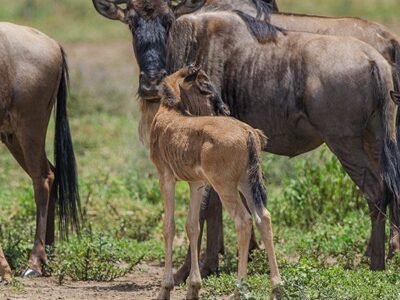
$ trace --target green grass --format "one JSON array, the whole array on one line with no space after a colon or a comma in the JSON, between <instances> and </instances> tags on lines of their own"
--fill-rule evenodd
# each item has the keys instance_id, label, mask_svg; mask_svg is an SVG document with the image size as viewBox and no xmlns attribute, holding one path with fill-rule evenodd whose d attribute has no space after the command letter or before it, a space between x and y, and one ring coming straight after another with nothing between
<instances>
[{"instance_id":1,"label":"green grass","mask_svg":"<svg viewBox=\"0 0 400 300\"><path fill-rule=\"evenodd\" d=\"M147 151L139 142L137 132L138 112L131 90L123 86L135 83L137 78L106 77L115 66L115 61L109 61L100 74L86 74L75 64L71 69L72 85L69 105L70 119L79 169L82 203L85 219L82 240L73 237L49 250L51 257L50 269L61 282L69 278L76 280L111 280L128 272L139 261L163 261L162 222L162 205L154 168L149 161ZM400 297L400 257L390 260L388 271L375 273L368 270L368 260L362 255L366 249L370 226L366 203L334 158L324 149L291 160L268 154L264 155L264 173L268 181L269 199L268 206L272 214L278 260L285 284L282 293L286 299L396 299ZM100 46L111 42L130 43L129 33L125 25L104 19L95 12L90 1L76 0L40 0L34 1L18 0L9 2L0 8L0 19L24 24L36 27L65 43L93 43ZM12 158L5 148L0 147L0 239L8 259L16 275L24 269L33 241L35 208L30 180ZM281 10L338 15L359 15L390 24L398 24L399 1L392 0L378 1L369 0L339 1L307 1L281 0ZM235 274L237 265L236 252L236 240L232 221L224 215L226 248L226 255L220 262L221 275L211 277L204 282L203 300L233 293L236 287ZM243 299L264 299L270 292L267 266L263 251L255 251L249 267L250 275L246 283L238 286ZM183 259L187 243L184 230L188 190L186 184L179 184L177 192L177 233L180 243L176 245L174 259L178 263ZM47 152L52 154L53 128L52 124L48 134ZM117 52L114 60L130 62L127 57L120 57Z\"/></svg>"}]
</instances>

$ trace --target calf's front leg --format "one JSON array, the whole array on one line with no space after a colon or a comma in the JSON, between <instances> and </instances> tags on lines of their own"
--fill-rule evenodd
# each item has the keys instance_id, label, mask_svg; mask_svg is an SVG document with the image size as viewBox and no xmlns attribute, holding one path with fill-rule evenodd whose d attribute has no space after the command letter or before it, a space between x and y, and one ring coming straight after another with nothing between
<instances>
[{"instance_id":1,"label":"calf's front leg","mask_svg":"<svg viewBox=\"0 0 400 300\"><path fill-rule=\"evenodd\" d=\"M190 242L191 256L191 265L190 274L187 282L188 290L186 299L194 300L199 298L199 291L201 287L201 278L198 260L198 243L200 231L200 227L199 216L203 193L204 189L203 188L204 184L201 182L195 183L190 183L190 199L189 210L186 225L186 231Z\"/></svg>"},{"instance_id":2,"label":"calf's front leg","mask_svg":"<svg viewBox=\"0 0 400 300\"><path fill-rule=\"evenodd\" d=\"M174 177L168 174L162 174L160 177L160 188L161 192L164 202L164 225L163 229L165 249L165 271L161 289L157 299L162 300L166 300L170 299L170 293L174 286L173 271L173 262L172 258L173 250L173 241L175 234L175 222L174 218L175 206L175 185L176 183Z\"/></svg>"}]
</instances>

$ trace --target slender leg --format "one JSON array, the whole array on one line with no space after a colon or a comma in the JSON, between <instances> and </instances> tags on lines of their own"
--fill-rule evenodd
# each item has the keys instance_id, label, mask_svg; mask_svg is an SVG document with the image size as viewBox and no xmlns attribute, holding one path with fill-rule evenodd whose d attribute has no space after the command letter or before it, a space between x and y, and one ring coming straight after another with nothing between
<instances>
[{"instance_id":1,"label":"slender leg","mask_svg":"<svg viewBox=\"0 0 400 300\"><path fill-rule=\"evenodd\" d=\"M275 253L273 239L273 232L272 227L271 216L267 209L264 206L260 207L256 207L257 214L260 218L260 222L255 222L261 234L261 238L265 248L265 252L268 258L270 269L270 276L273 287L279 286L282 282ZM254 203L252 191L250 185L248 184L249 180L246 179L246 182L240 186L240 190L245 197L248 204L248 206L253 205L254 207Z\"/></svg>"},{"instance_id":2,"label":"slender leg","mask_svg":"<svg viewBox=\"0 0 400 300\"><path fill-rule=\"evenodd\" d=\"M202 278L204 278L211 274L218 272L218 262L219 260L218 253L224 254L223 230L222 207L218 194L212 189L207 194L208 199L204 200L206 204L201 206L200 219L200 226L199 249L201 248L201 242L204 222L207 222L207 239L206 252L200 269ZM177 272L174 278L176 279L175 283L180 284L184 282L189 274L191 262L190 261L191 254L189 249L184 263Z\"/></svg>"},{"instance_id":3,"label":"slender leg","mask_svg":"<svg viewBox=\"0 0 400 300\"><path fill-rule=\"evenodd\" d=\"M173 241L175 234L175 222L174 218L175 206L175 181L171 174L160 174L160 187L161 193L163 197L164 203L164 209L165 213L164 218L164 228L163 228L165 248L165 272L160 293L159 294L157 299L164 300L170 299L170 293L174 286L173 271Z\"/></svg>"},{"instance_id":4,"label":"slender leg","mask_svg":"<svg viewBox=\"0 0 400 300\"><path fill-rule=\"evenodd\" d=\"M12 273L10 268L6 260L1 246L0 247L0 279L2 279L6 282L10 281L12 276Z\"/></svg>"},{"instance_id":5,"label":"slender leg","mask_svg":"<svg viewBox=\"0 0 400 300\"><path fill-rule=\"evenodd\" d=\"M201 182L195 183L190 183L190 194L191 192L189 210L186 225L186 229L188 237L190 242L191 256L191 268L189 277L187 282L188 290L186 299L199 299L199 291L201 287L201 279L199 266L198 259L198 242L200 229L199 222L199 218L200 208L204 189L201 187L205 184Z\"/></svg>"},{"instance_id":6,"label":"slender leg","mask_svg":"<svg viewBox=\"0 0 400 300\"><path fill-rule=\"evenodd\" d=\"M47 213L50 191L54 181L54 174L50 168L44 149L44 140L38 141L26 135L13 135L11 140L6 145L12 154L21 166L28 174L32 180L34 191L34 196L37 208L35 242L28 263L28 269L24 272L23 276L38 276L42 275L42 265L46 263L47 259L45 251L45 240L47 220Z\"/></svg>"},{"instance_id":7,"label":"slender leg","mask_svg":"<svg viewBox=\"0 0 400 300\"><path fill-rule=\"evenodd\" d=\"M239 197L238 191L236 186L228 187L222 187L214 186L221 198L223 206L234 221L237 233L237 240L239 252L238 279L240 281L246 278L247 274L248 256L250 239L251 237L252 222L251 217L243 203Z\"/></svg>"},{"instance_id":8,"label":"slender leg","mask_svg":"<svg viewBox=\"0 0 400 300\"><path fill-rule=\"evenodd\" d=\"M55 200L56 192L54 188L52 188L50 192L50 195L48 207L47 223L46 230L46 242L45 240L46 245L51 246L54 244L55 232L55 204L56 206ZM50 167L53 173L55 172L55 169L53 165L49 162Z\"/></svg>"},{"instance_id":9,"label":"slender leg","mask_svg":"<svg viewBox=\"0 0 400 300\"><path fill-rule=\"evenodd\" d=\"M213 188L210 192L210 196L209 204L205 213L206 220L207 226L207 238L206 251L202 267L201 268L201 274L203 278L211 274L218 272L219 253L224 254L223 226L222 211L222 206L221 201L218 195Z\"/></svg>"},{"instance_id":10,"label":"slender leg","mask_svg":"<svg viewBox=\"0 0 400 300\"><path fill-rule=\"evenodd\" d=\"M325 140L329 148L334 152L349 175L364 194L367 200L369 208L371 221L371 234L369 248L371 259L371 270L383 270L385 266L385 223L386 203L384 199L382 182L374 166L375 162L371 160L370 156L366 153L362 137L353 137L339 138L335 139L331 137Z\"/></svg>"}]
</instances>

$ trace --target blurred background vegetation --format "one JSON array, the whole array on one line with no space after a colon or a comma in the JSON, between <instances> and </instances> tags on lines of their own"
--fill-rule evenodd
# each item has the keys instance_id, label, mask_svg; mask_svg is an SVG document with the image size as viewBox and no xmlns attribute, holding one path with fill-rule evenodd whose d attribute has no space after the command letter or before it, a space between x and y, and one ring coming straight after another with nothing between
<instances>
[{"instance_id":1,"label":"blurred background vegetation","mask_svg":"<svg viewBox=\"0 0 400 300\"><path fill-rule=\"evenodd\" d=\"M56 39L65 47L69 57L72 84L69 105L70 119L79 168L81 196L85 221L82 240L73 238L49 250L53 263L49 266L61 282L66 279L83 280L109 280L127 273L140 261L162 261L163 249L161 230L162 206L154 169L148 159L146 150L139 142L137 133L138 113L136 94L138 73L132 50L130 33L127 27L119 22L107 20L96 13L90 0L0 0L0 21L8 21L35 27ZM340 165L327 149L323 148L291 160L268 154L264 155L263 167L269 191L269 208L273 217L279 261L286 284L286 299L394 299L400 297L400 259L391 260L387 273L372 273L368 271L368 263L363 254L366 249L369 232L369 218L365 200L343 171ZM4 147L0 147L0 241L13 268L17 274L24 268L32 245L35 208L30 181ZM278 0L281 11L342 16L357 16L384 23L395 32L400 33L400 0ZM236 264L235 236L232 223L225 215L227 252L221 263L221 276L212 277L205 282L204 299L212 299L222 294L230 294L235 286L234 275ZM268 270L261 250L253 254L248 285L240 286L244 299L261 299L269 292L266 278ZM180 183L177 194L177 214L178 236L175 251L177 265L183 258L187 243L183 229L187 207L187 186ZM48 132L48 152L51 158L53 135L53 123Z\"/></svg>"}]
</instances>

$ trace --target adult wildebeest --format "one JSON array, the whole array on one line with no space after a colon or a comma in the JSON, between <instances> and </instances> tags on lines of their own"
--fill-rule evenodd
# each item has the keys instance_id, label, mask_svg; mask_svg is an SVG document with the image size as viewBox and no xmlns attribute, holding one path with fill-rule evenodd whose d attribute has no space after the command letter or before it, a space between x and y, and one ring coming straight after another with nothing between
<instances>
[{"instance_id":1,"label":"adult wildebeest","mask_svg":"<svg viewBox=\"0 0 400 300\"><path fill-rule=\"evenodd\" d=\"M400 154L397 144L397 132L395 124L396 107L389 94L394 89L391 66L374 48L354 38L327 36L297 32L287 32L240 12L213 12L185 15L174 21L173 12L166 1L128 0L126 9L118 6L122 1L93 0L96 8L102 15L127 23L132 31L134 49L141 72L139 96L145 99L156 99L159 83L164 76L194 61L208 73L235 117L266 133L270 140L265 150L273 153L292 157L314 149L325 142L338 158L352 179L364 193L369 205L372 226L371 239L371 269L382 270L385 264L384 234L386 201L393 201L397 206L399 202Z\"/></svg>"},{"instance_id":2,"label":"adult wildebeest","mask_svg":"<svg viewBox=\"0 0 400 300\"><path fill-rule=\"evenodd\" d=\"M0 23L0 132L2 141L32 180L37 211L35 240L28 264L28 270L23 274L28 275L42 275L42 267L46 262L45 244L52 244L54 240L54 209L57 204L60 220L61 233L67 233L69 225L78 229L79 221L79 200L75 160L69 127L66 107L68 83L68 69L64 53L59 44L42 33L32 28L20 26L8 23ZM54 147L55 167L48 161L45 150L45 142L47 129L52 109L56 101L56 114Z\"/></svg>"},{"instance_id":3,"label":"adult wildebeest","mask_svg":"<svg viewBox=\"0 0 400 300\"><path fill-rule=\"evenodd\" d=\"M184 0L174 7L174 13L178 16L201 10L205 11L210 10L229 10L236 9L258 17L262 17L262 15L273 24L288 30L301 31L326 35L343 36L348 36L356 38L369 44L377 50L392 64L393 71L394 91L400 91L400 38L383 25L358 18L348 17L327 17L306 15L289 13L279 13L276 0ZM220 209L214 209L219 206L213 202L218 201L216 194L211 193L209 208L204 206L205 211L202 214L207 221L213 219L213 229L207 236L210 245L219 245L218 249L223 249L220 236L222 230L216 228L222 224L222 215ZM400 250L400 220L399 209L394 201L389 206L391 230L389 244L389 256L391 256L394 250ZM216 265L218 252L212 249L207 249L206 260L206 265L211 264ZM275 13L270 15L271 10ZM213 270L216 266L211 266Z\"/></svg>"},{"instance_id":4,"label":"adult wildebeest","mask_svg":"<svg viewBox=\"0 0 400 300\"><path fill-rule=\"evenodd\" d=\"M150 131L150 156L158 171L160 182L160 187L164 200L165 213L164 217L165 263L165 273L161 291L158 299L169 299L174 283L172 268L172 245L175 232L174 212L175 208L175 185L178 180L188 181L190 188L190 201L186 227L191 249L191 269L188 281L187 299L198 299L201 280L198 262L199 214L205 186L210 185L218 192L224 206L235 222L239 252L238 281L244 280L247 274L247 263L252 224L251 217L255 219L263 240L271 269L271 279L273 287L282 284L274 251L271 218L263 203L266 203L266 193L263 183L260 156L261 149L267 142L262 132L254 129L248 125L233 118L210 116L216 106L222 102L205 73L194 67L190 66L181 69L164 79L163 85L160 91L160 106L155 116L150 109L153 119ZM251 212L251 216L238 195L238 190L244 195ZM236 156L237 160L227 160L224 158ZM143 105L147 105L145 99Z\"/></svg>"}]
</instances>

